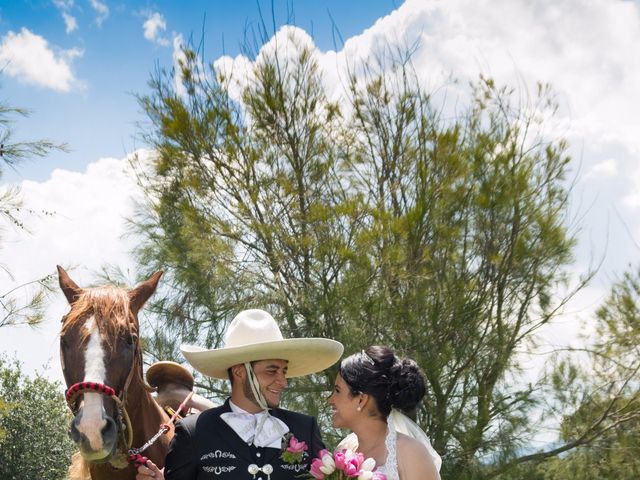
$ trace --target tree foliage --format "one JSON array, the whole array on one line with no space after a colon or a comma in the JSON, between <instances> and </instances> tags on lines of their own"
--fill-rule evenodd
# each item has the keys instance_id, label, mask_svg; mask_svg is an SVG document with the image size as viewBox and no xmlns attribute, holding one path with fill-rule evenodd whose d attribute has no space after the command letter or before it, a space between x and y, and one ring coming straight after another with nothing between
<instances>
[{"instance_id":1,"label":"tree foliage","mask_svg":"<svg viewBox=\"0 0 640 480\"><path fill-rule=\"evenodd\" d=\"M614 284L603 305L598 309L592 345L583 351L581 359L565 359L556 373L556 381L565 382L569 379L572 386L571 395L562 397L563 401L572 406L572 413L564 418L561 431L563 440L579 445L577 449L560 459L555 459L544 466L545 478L574 478L578 480L589 480L598 478L633 479L640 477L640 326L640 273L630 271ZM591 362L583 362L585 352Z\"/></svg>"},{"instance_id":2,"label":"tree foliage","mask_svg":"<svg viewBox=\"0 0 640 480\"><path fill-rule=\"evenodd\" d=\"M13 107L0 101L0 179L6 166L16 168L22 161L45 156L53 150L65 150L67 145L57 144L47 139L31 140L16 140L13 126L16 116L27 116L29 112L25 109ZM11 325L24 324L34 326L42 322L45 303L45 295L52 277L47 276L15 287L5 292L0 292L0 327ZM8 226L25 230L24 215L31 215L37 213L24 208L19 187L9 186L0 188L0 231ZM12 273L0 264L0 271L12 281L14 280ZM46 214L51 212L40 212Z\"/></svg>"},{"instance_id":3,"label":"tree foliage","mask_svg":"<svg viewBox=\"0 0 640 480\"><path fill-rule=\"evenodd\" d=\"M44 478L54 480L64 478L75 448L68 435L68 426L71 419L58 383L53 383L38 374L35 378L29 378L24 375L18 362L8 360L4 357L0 357L0 397L2 401L0 408L0 429L2 433L0 440L0 478L8 480L23 480L38 478Z\"/></svg>"},{"instance_id":4,"label":"tree foliage","mask_svg":"<svg viewBox=\"0 0 640 480\"><path fill-rule=\"evenodd\" d=\"M519 381L519 353L533 342L537 328L549 322L568 297L558 299L555 293L566 281L574 240L566 225L568 160L565 141L545 139L540 112L553 112L551 92L543 85L527 104L520 103L514 91L496 86L491 79L481 78L474 87L468 106L450 115L420 81L405 54L385 53L374 63L353 67L339 86L326 84L310 41L295 29L282 29L246 69L205 64L196 50L186 49L178 71L160 69L152 76L149 93L138 98L149 119L142 136L158 153L152 165L139 165L140 181L149 199L134 222L146 240L136 252L142 269L166 268L170 285L153 307L159 318L155 335L147 339L149 349L162 359L177 358L181 341L219 347L228 321L242 308L261 307L272 312L288 335L330 337L342 341L348 354L374 343L387 344L419 361L429 383L428 400L418 416L438 451L445 452L444 478L489 478L501 472L488 465L514 466L535 430L528 417L540 404L536 387ZM310 412L327 413L323 397L308 393L328 390L332 372L295 381L287 404ZM203 380L203 386L222 396L223 386Z\"/></svg>"}]
</instances>

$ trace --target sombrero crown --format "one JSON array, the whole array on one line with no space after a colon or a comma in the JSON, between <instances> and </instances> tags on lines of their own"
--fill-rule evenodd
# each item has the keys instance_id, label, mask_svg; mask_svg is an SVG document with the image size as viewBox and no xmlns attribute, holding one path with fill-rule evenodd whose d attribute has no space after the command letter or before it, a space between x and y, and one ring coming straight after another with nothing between
<instances>
[{"instance_id":1,"label":"sombrero crown","mask_svg":"<svg viewBox=\"0 0 640 480\"><path fill-rule=\"evenodd\" d=\"M231 366L247 362L270 359L281 359L289 361L287 377L297 377L321 371L334 364L342 355L343 345L335 340L320 338L298 338L284 339L278 326L272 316L263 310L253 309L240 312L229 325L223 349L207 349L191 345L182 345L181 350L184 356L194 368L203 374L217 379L228 379L227 371Z\"/></svg>"}]
</instances>

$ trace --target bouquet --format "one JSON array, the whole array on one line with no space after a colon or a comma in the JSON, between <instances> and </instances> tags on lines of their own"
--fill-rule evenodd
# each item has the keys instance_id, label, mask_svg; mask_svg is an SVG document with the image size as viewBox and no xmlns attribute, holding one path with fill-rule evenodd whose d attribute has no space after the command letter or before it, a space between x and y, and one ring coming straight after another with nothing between
<instances>
[{"instance_id":1,"label":"bouquet","mask_svg":"<svg viewBox=\"0 0 640 480\"><path fill-rule=\"evenodd\" d=\"M375 460L372 458L365 459L363 454L349 449L343 449L332 453L325 449L320 451L319 456L312 461L310 469L311 478L318 480L341 480L353 478L359 480L386 480L386 476L382 473L375 470L376 464Z\"/></svg>"}]
</instances>

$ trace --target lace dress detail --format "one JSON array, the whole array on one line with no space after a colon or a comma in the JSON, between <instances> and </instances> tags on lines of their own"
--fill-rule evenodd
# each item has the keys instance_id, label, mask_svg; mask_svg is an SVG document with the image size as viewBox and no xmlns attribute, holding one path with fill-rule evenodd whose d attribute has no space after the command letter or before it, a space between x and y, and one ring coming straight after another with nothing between
<instances>
[{"instance_id":1,"label":"lace dress detail","mask_svg":"<svg viewBox=\"0 0 640 480\"><path fill-rule=\"evenodd\" d=\"M397 453L396 449L397 443L397 433L391 417L388 420L388 431L385 440L385 446L387 453L385 464L379 468L386 474L387 480L399 480L399 476L397 460Z\"/></svg>"}]
</instances>

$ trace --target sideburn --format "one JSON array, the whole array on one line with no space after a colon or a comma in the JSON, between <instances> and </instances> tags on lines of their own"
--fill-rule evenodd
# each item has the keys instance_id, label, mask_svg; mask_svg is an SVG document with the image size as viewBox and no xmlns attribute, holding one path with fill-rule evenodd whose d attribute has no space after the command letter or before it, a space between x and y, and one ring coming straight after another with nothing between
<instances>
[{"instance_id":1,"label":"sideburn","mask_svg":"<svg viewBox=\"0 0 640 480\"><path fill-rule=\"evenodd\" d=\"M249 381L247 377L243 383L243 393L247 399L259 407L259 403L257 401L249 384Z\"/></svg>"}]
</instances>

